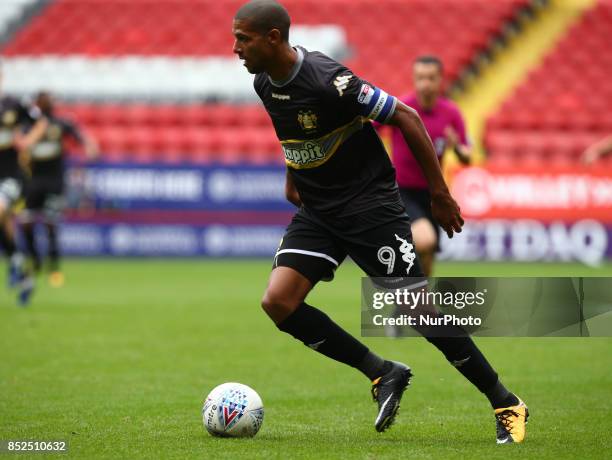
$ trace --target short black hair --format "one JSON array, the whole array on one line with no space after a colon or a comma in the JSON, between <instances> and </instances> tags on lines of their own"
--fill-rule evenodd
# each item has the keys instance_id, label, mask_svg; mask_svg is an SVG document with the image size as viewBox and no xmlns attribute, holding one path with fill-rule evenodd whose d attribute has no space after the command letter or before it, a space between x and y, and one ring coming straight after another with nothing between
<instances>
[{"instance_id":1,"label":"short black hair","mask_svg":"<svg viewBox=\"0 0 612 460\"><path fill-rule=\"evenodd\" d=\"M420 55L422 56L418 56L413 62L413 66L414 65L418 63L425 64L433 64L437 66L441 74L444 70L443 61L438 57L434 55Z\"/></svg>"},{"instance_id":2,"label":"short black hair","mask_svg":"<svg viewBox=\"0 0 612 460\"><path fill-rule=\"evenodd\" d=\"M286 42L289 40L290 17L284 6L274 0L253 0L240 7L234 18L238 20L246 20L258 33L265 34L273 29L278 29L281 34L281 39Z\"/></svg>"}]
</instances>

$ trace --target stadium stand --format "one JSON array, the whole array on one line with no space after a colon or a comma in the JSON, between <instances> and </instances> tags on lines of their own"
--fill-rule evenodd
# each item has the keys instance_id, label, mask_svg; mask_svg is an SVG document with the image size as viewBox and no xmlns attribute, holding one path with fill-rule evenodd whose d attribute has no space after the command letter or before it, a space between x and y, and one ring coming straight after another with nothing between
<instances>
[{"instance_id":1,"label":"stadium stand","mask_svg":"<svg viewBox=\"0 0 612 460\"><path fill-rule=\"evenodd\" d=\"M496 113L488 120L485 144L491 163L509 163L518 160L531 163L564 164L575 163L585 148L612 131L612 80L608 77L612 72L612 54L610 50L610 32L612 28L612 1L604 0L586 12L536 69L532 71ZM612 157L606 160L612 162Z\"/></svg>"},{"instance_id":2,"label":"stadium stand","mask_svg":"<svg viewBox=\"0 0 612 460\"><path fill-rule=\"evenodd\" d=\"M298 25L336 25L345 30L352 53L346 63L357 73L396 93L406 90L406 73L414 56L427 51L436 52L444 59L450 80L454 79L475 54L486 47L492 35L496 34L505 22L512 19L518 7L526 5L528 0L500 0L493 2L478 0L393 0L385 2L370 0L289 0L285 3ZM10 42L3 51L6 56L37 56L48 55L97 57L150 56L231 57L230 19L243 0L110 0L98 1L58 0L49 6ZM371 28L373 24L385 24L372 34L363 32ZM386 58L381 62L381 50Z\"/></svg>"},{"instance_id":3,"label":"stadium stand","mask_svg":"<svg viewBox=\"0 0 612 460\"><path fill-rule=\"evenodd\" d=\"M278 148L271 125L261 108L250 105L254 99L250 77L231 53L230 19L242 0L102 0L98 1L58 0L48 5L3 47L8 74L22 77L7 80L7 91L28 95L43 87L71 102L61 107L62 113L85 125L101 142L103 151L109 159L143 161L265 162L278 161ZM530 4L530 0L501 0L494 2L479 0L390 0L382 3L372 0L285 0L285 4L296 22L292 42L325 51L342 60L358 74L397 95L410 91L410 67L412 59L420 54L434 53L443 58L450 82L457 80L474 59L488 47L520 10ZM366 33L379 23L375 33ZM242 101L242 105L228 104Z\"/></svg>"},{"instance_id":4,"label":"stadium stand","mask_svg":"<svg viewBox=\"0 0 612 460\"><path fill-rule=\"evenodd\" d=\"M37 3L37 0L3 0L0 4L0 40L7 35L15 24L25 13Z\"/></svg>"}]
</instances>

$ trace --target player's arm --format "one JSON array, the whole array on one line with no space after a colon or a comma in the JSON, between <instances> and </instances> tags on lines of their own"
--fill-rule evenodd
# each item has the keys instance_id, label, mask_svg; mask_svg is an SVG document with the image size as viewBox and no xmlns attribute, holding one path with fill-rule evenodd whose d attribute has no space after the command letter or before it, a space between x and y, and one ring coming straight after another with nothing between
<instances>
[{"instance_id":1,"label":"player's arm","mask_svg":"<svg viewBox=\"0 0 612 460\"><path fill-rule=\"evenodd\" d=\"M445 130L445 136L448 147L452 149L461 163L466 165L470 164L471 160L472 149L469 141L468 140L464 120L458 108L454 108L450 122L450 123Z\"/></svg>"},{"instance_id":2,"label":"player's arm","mask_svg":"<svg viewBox=\"0 0 612 460\"><path fill-rule=\"evenodd\" d=\"M18 106L18 124L20 128L16 130L14 139L15 147L18 151L25 151L30 149L44 137L48 124L48 120L37 107L25 102L20 102ZM26 127L29 129L22 129Z\"/></svg>"},{"instance_id":3,"label":"player's arm","mask_svg":"<svg viewBox=\"0 0 612 460\"><path fill-rule=\"evenodd\" d=\"M286 174L286 178L285 191L286 199L297 207L301 207L302 203L299 194L291 176L290 172L287 170Z\"/></svg>"},{"instance_id":4,"label":"player's arm","mask_svg":"<svg viewBox=\"0 0 612 460\"><path fill-rule=\"evenodd\" d=\"M432 215L451 238L455 231L460 233L463 222L458 205L451 196L442 175L438 159L431 141L419 116L416 111L410 108L394 97L364 81L354 76L348 69L343 68L335 73L332 80L327 83L326 88L338 108L352 115L359 115L371 121L383 124L390 124L398 127L422 169L428 182L432 199Z\"/></svg>"},{"instance_id":5,"label":"player's arm","mask_svg":"<svg viewBox=\"0 0 612 460\"><path fill-rule=\"evenodd\" d=\"M612 153L612 136L609 136L592 145L585 150L582 156L583 162L590 164L595 162L601 157Z\"/></svg>"},{"instance_id":6,"label":"player's arm","mask_svg":"<svg viewBox=\"0 0 612 460\"><path fill-rule=\"evenodd\" d=\"M457 132L454 128L449 126L445 130L445 135L447 142L448 146L452 149L461 163L465 165L469 165L471 161L471 154L472 150L470 146L462 142Z\"/></svg>"},{"instance_id":7,"label":"player's arm","mask_svg":"<svg viewBox=\"0 0 612 460\"><path fill-rule=\"evenodd\" d=\"M25 133L17 131L15 135L15 144L18 150L22 151L24 150L28 150L37 143L41 140L45 133L48 126L48 120L44 117L35 121L33 126Z\"/></svg>"},{"instance_id":8,"label":"player's arm","mask_svg":"<svg viewBox=\"0 0 612 460\"><path fill-rule=\"evenodd\" d=\"M19 123L14 135L14 144L15 148L18 152L18 161L21 168L25 171L29 171L30 167L30 149L43 138L48 127L48 122L47 118L43 116L40 110L36 107L21 101L18 107L18 111ZM29 129L23 129L24 126Z\"/></svg>"},{"instance_id":9,"label":"player's arm","mask_svg":"<svg viewBox=\"0 0 612 460\"><path fill-rule=\"evenodd\" d=\"M432 213L434 218L446 232L451 238L454 232L460 232L464 222L461 216L459 207L452 197L444 180L432 142L417 112L397 99L395 110L386 123L396 126L399 129L418 162L428 182L432 200Z\"/></svg>"},{"instance_id":10,"label":"player's arm","mask_svg":"<svg viewBox=\"0 0 612 460\"><path fill-rule=\"evenodd\" d=\"M90 136L86 133L84 133L73 123L69 121L65 121L65 127L67 134L83 146L87 159L91 161L96 159L99 155L99 148L97 142Z\"/></svg>"},{"instance_id":11,"label":"player's arm","mask_svg":"<svg viewBox=\"0 0 612 460\"><path fill-rule=\"evenodd\" d=\"M45 117L37 119L33 126L25 133L17 131L15 135L15 146L18 152L18 162L22 170L29 173L31 160L30 149L43 138L48 126L48 121Z\"/></svg>"}]
</instances>

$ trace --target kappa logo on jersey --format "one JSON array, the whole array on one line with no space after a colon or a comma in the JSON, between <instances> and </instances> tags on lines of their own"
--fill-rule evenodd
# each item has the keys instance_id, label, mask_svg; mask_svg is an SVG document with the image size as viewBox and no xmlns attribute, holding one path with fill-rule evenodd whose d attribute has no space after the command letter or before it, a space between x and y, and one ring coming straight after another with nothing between
<instances>
[{"instance_id":1,"label":"kappa logo on jersey","mask_svg":"<svg viewBox=\"0 0 612 460\"><path fill-rule=\"evenodd\" d=\"M406 262L409 265L405 273L409 274L410 270L414 264L414 259L415 261L416 256L414 252L414 245L410 243L406 240L402 238L395 234L395 238L402 243L400 246L399 250L402 254L402 260Z\"/></svg>"},{"instance_id":2,"label":"kappa logo on jersey","mask_svg":"<svg viewBox=\"0 0 612 460\"><path fill-rule=\"evenodd\" d=\"M348 75L338 76L334 81L334 85L336 88L341 98L343 96L344 92L348 86L349 82L353 77L354 76L350 74Z\"/></svg>"},{"instance_id":3,"label":"kappa logo on jersey","mask_svg":"<svg viewBox=\"0 0 612 460\"><path fill-rule=\"evenodd\" d=\"M226 394L225 394L219 407L219 418L226 430L230 429L233 426L241 419L245 412L248 402L246 396L242 391L231 390Z\"/></svg>"},{"instance_id":4,"label":"kappa logo on jersey","mask_svg":"<svg viewBox=\"0 0 612 460\"><path fill-rule=\"evenodd\" d=\"M300 126L305 132L309 133L317 130L317 116L313 111L309 110L307 111L299 111L297 119Z\"/></svg>"},{"instance_id":5,"label":"kappa logo on jersey","mask_svg":"<svg viewBox=\"0 0 612 460\"><path fill-rule=\"evenodd\" d=\"M374 88L367 84L363 84L361 87L358 97L358 102L365 105L369 104L375 92Z\"/></svg>"}]
</instances>

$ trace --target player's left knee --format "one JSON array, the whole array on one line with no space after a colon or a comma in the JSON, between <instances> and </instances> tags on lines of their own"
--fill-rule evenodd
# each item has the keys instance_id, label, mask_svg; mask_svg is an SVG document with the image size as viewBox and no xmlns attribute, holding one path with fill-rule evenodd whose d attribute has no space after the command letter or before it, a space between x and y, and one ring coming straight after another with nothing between
<instances>
[{"instance_id":1,"label":"player's left knee","mask_svg":"<svg viewBox=\"0 0 612 460\"><path fill-rule=\"evenodd\" d=\"M271 319L277 324L279 323L291 314L299 306L300 302L295 301L286 296L281 293L271 289L267 289L262 299L261 304L262 308Z\"/></svg>"}]
</instances>

